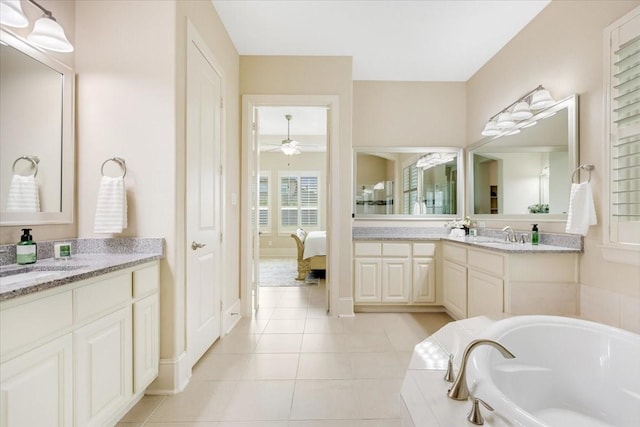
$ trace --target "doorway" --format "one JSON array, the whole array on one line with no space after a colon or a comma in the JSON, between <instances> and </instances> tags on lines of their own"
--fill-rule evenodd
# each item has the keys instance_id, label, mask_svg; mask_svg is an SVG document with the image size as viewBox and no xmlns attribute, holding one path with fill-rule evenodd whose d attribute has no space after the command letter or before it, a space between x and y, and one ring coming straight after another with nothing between
<instances>
[{"instance_id":1,"label":"doorway","mask_svg":"<svg viewBox=\"0 0 640 427\"><path fill-rule=\"evenodd\" d=\"M243 100L243 199L241 276L243 316L251 316L260 306L260 290L267 287L261 286L260 271L261 259L282 258L289 261L293 280L299 275L296 243L291 236L299 228L309 231L326 233L326 273L324 277L326 308L330 314L333 296L330 269L331 214L327 206L331 196L330 157L332 141L336 141L337 101L334 96L320 96L244 95ZM283 148L291 142L301 153L286 156ZM315 123L315 128L309 131L310 123Z\"/></svg>"}]
</instances>

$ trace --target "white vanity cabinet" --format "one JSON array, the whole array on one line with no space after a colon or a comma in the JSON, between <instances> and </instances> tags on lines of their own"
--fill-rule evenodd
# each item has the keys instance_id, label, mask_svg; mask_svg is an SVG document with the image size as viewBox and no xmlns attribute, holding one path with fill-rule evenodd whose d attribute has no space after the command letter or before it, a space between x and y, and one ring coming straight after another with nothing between
<instances>
[{"instance_id":1,"label":"white vanity cabinet","mask_svg":"<svg viewBox=\"0 0 640 427\"><path fill-rule=\"evenodd\" d=\"M507 314L544 314L570 316L577 314L576 293L578 277L577 253L508 253L447 242L443 242L443 304L452 317L459 319L481 315Z\"/></svg>"},{"instance_id":2,"label":"white vanity cabinet","mask_svg":"<svg viewBox=\"0 0 640 427\"><path fill-rule=\"evenodd\" d=\"M0 377L2 397L0 401L0 427L45 426L113 426L141 396L145 388L157 376L159 361L159 328L158 305L159 282L158 261L153 262L4 301L0 305Z\"/></svg>"},{"instance_id":3,"label":"white vanity cabinet","mask_svg":"<svg viewBox=\"0 0 640 427\"><path fill-rule=\"evenodd\" d=\"M387 304L405 305L431 303L435 302L435 265L434 261L435 249L434 243L388 242L354 242L354 300L356 304L366 305Z\"/></svg>"}]
</instances>

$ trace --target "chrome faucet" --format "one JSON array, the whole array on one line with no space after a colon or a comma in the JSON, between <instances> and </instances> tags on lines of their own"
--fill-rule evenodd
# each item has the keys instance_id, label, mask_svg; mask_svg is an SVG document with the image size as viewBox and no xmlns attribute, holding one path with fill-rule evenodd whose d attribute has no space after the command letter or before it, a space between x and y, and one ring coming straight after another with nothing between
<instances>
[{"instance_id":1,"label":"chrome faucet","mask_svg":"<svg viewBox=\"0 0 640 427\"><path fill-rule=\"evenodd\" d=\"M516 357L507 349L503 345L496 341L488 339L476 339L468 344L463 353L460 370L451 388L448 392L448 396L452 399L457 400L465 400L469 397L469 392L466 380L466 366L470 353L477 347L483 345L489 345L499 350L503 357L511 359Z\"/></svg>"},{"instance_id":2,"label":"chrome faucet","mask_svg":"<svg viewBox=\"0 0 640 427\"><path fill-rule=\"evenodd\" d=\"M514 231L511 226L507 226L502 229L502 230L505 234L505 241L515 243L513 242L517 242L517 239Z\"/></svg>"}]
</instances>

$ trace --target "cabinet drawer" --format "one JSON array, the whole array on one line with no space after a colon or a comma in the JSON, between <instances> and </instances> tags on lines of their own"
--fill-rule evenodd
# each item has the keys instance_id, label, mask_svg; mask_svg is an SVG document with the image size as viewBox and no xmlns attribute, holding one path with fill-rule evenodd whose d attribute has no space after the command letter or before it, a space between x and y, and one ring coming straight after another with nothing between
<instances>
[{"instance_id":1,"label":"cabinet drawer","mask_svg":"<svg viewBox=\"0 0 640 427\"><path fill-rule=\"evenodd\" d=\"M68 291L19 305L0 312L0 347L2 356L46 337L52 338L59 332L72 325L72 293Z\"/></svg>"},{"instance_id":2,"label":"cabinet drawer","mask_svg":"<svg viewBox=\"0 0 640 427\"><path fill-rule=\"evenodd\" d=\"M105 314L121 305L130 301L132 293L131 284L131 274L127 273L99 281L74 290L74 321L79 322L100 314Z\"/></svg>"},{"instance_id":3,"label":"cabinet drawer","mask_svg":"<svg viewBox=\"0 0 640 427\"><path fill-rule=\"evenodd\" d=\"M409 243L383 243L382 248L382 252L383 256L388 256L407 257L411 256L411 248Z\"/></svg>"},{"instance_id":4,"label":"cabinet drawer","mask_svg":"<svg viewBox=\"0 0 640 427\"><path fill-rule=\"evenodd\" d=\"M133 297L138 298L158 291L159 287L159 267L157 263L153 265L133 272Z\"/></svg>"},{"instance_id":5,"label":"cabinet drawer","mask_svg":"<svg viewBox=\"0 0 640 427\"><path fill-rule=\"evenodd\" d=\"M504 272L504 258L502 255L485 252L484 251L468 250L468 266L499 276L503 276Z\"/></svg>"},{"instance_id":6,"label":"cabinet drawer","mask_svg":"<svg viewBox=\"0 0 640 427\"><path fill-rule=\"evenodd\" d=\"M413 243L413 257L433 257L435 253L435 243Z\"/></svg>"},{"instance_id":7,"label":"cabinet drawer","mask_svg":"<svg viewBox=\"0 0 640 427\"><path fill-rule=\"evenodd\" d=\"M354 254L356 256L381 256L382 252L381 247L381 243L365 242L359 242L355 243Z\"/></svg>"},{"instance_id":8,"label":"cabinet drawer","mask_svg":"<svg viewBox=\"0 0 640 427\"><path fill-rule=\"evenodd\" d=\"M458 263L465 264L467 263L467 252L466 248L447 244L445 244L443 248L443 254L445 259L448 259Z\"/></svg>"}]
</instances>

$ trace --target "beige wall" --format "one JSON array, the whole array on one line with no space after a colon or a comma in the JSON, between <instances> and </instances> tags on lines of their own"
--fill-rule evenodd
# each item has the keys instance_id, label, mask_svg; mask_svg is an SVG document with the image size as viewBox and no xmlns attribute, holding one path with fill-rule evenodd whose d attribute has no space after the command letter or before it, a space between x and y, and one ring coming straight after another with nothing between
<instances>
[{"instance_id":1,"label":"beige wall","mask_svg":"<svg viewBox=\"0 0 640 427\"><path fill-rule=\"evenodd\" d=\"M352 146L351 142L352 126L352 58L346 57L242 56L240 62L240 93L256 95L337 95L339 99L339 140L330 143L338 152L329 152L329 159L337 153L339 160L336 164L329 164L330 179L341 184L329 189L330 209L341 213L329 219L327 227L329 239L333 235L336 241L328 243L340 247L340 253L329 253L329 258L334 257L338 271L328 271L330 281L336 280L339 285L338 296L343 301L348 301L352 296L351 283L351 185L343 185L352 181ZM352 306L347 309L344 303L341 315L351 313Z\"/></svg>"},{"instance_id":2,"label":"beige wall","mask_svg":"<svg viewBox=\"0 0 640 427\"><path fill-rule=\"evenodd\" d=\"M239 213L238 206L231 203L231 193L239 194L239 99L238 95L239 57L210 1L119 1L116 9L111 2L77 2L76 15L77 19L78 123L77 165L78 171L78 237L93 237L93 217L102 160L118 155L126 160L128 169L126 181L129 206L129 226L122 236L163 237L166 241L166 257L161 264L161 358L173 364L185 350L186 317L185 312L184 249L185 137L186 39L187 18L191 20L222 67L225 87L225 233L226 237L224 252L231 255L225 261L223 302L226 309L239 299L238 254ZM172 388L172 377L167 380L160 388Z\"/></svg>"},{"instance_id":3,"label":"beige wall","mask_svg":"<svg viewBox=\"0 0 640 427\"><path fill-rule=\"evenodd\" d=\"M602 198L604 117L603 108L603 29L618 18L639 5L639 1L554 1L467 82L467 144L480 139L480 132L488 118L539 84L543 84L557 100L574 93L580 94L580 164L595 164L592 179L597 215L602 218ZM629 265L606 262L603 258L599 246L602 242L602 226L591 227L585 239L585 252L580 261L581 299L581 316L640 332L640 269ZM541 231L564 231L564 223L540 223ZM528 224L515 224L517 228L525 230ZM493 222L487 226L503 225Z\"/></svg>"},{"instance_id":4,"label":"beige wall","mask_svg":"<svg viewBox=\"0 0 640 427\"><path fill-rule=\"evenodd\" d=\"M464 147L466 139L465 133L466 113L466 82L404 82L354 81L353 86L353 147L402 147L445 146Z\"/></svg>"}]
</instances>

